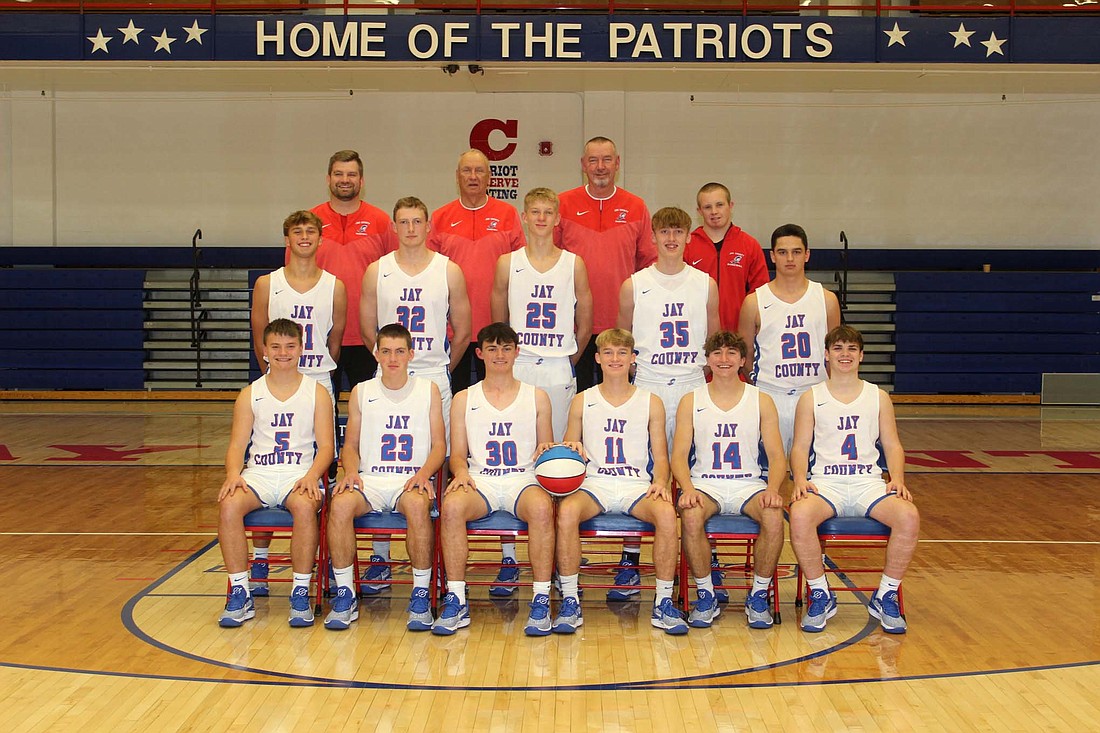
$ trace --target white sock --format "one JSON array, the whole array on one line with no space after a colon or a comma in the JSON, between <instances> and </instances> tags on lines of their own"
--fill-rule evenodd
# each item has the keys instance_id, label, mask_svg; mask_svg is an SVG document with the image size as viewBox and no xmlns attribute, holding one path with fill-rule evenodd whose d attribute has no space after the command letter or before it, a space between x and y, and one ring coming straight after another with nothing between
<instances>
[{"instance_id":1,"label":"white sock","mask_svg":"<svg viewBox=\"0 0 1100 733\"><path fill-rule=\"evenodd\" d=\"M828 582L824 574L816 579L811 579L807 578L806 581L811 590L821 590L827 593L829 592L828 586Z\"/></svg>"},{"instance_id":2,"label":"white sock","mask_svg":"<svg viewBox=\"0 0 1100 733\"><path fill-rule=\"evenodd\" d=\"M312 576L311 573L300 574L295 572L293 575L293 587L292 592L301 586L308 590Z\"/></svg>"},{"instance_id":3,"label":"white sock","mask_svg":"<svg viewBox=\"0 0 1100 733\"><path fill-rule=\"evenodd\" d=\"M579 573L567 576L563 575L559 576L561 586L561 590L563 599L568 598L572 598L579 601Z\"/></svg>"},{"instance_id":4,"label":"white sock","mask_svg":"<svg viewBox=\"0 0 1100 733\"><path fill-rule=\"evenodd\" d=\"M253 561L267 561L269 555L270 547L253 547Z\"/></svg>"},{"instance_id":5,"label":"white sock","mask_svg":"<svg viewBox=\"0 0 1100 733\"><path fill-rule=\"evenodd\" d=\"M251 595L248 581L249 571L245 571L238 573L229 573L229 580L232 586L238 586L244 588L247 594Z\"/></svg>"},{"instance_id":6,"label":"white sock","mask_svg":"<svg viewBox=\"0 0 1100 733\"><path fill-rule=\"evenodd\" d=\"M414 568L412 569L413 579L413 588L430 588L431 580L431 568L423 569Z\"/></svg>"},{"instance_id":7,"label":"white sock","mask_svg":"<svg viewBox=\"0 0 1100 733\"><path fill-rule=\"evenodd\" d=\"M714 588L711 575L708 572L704 577L694 578L694 581L697 589L697 593L701 594L704 591L708 591L712 596L714 593Z\"/></svg>"},{"instance_id":8,"label":"white sock","mask_svg":"<svg viewBox=\"0 0 1100 733\"><path fill-rule=\"evenodd\" d=\"M656 579L656 590L654 602L655 606L660 604L664 599L673 597L672 596L674 585L674 580L666 580Z\"/></svg>"},{"instance_id":9,"label":"white sock","mask_svg":"<svg viewBox=\"0 0 1100 733\"><path fill-rule=\"evenodd\" d=\"M354 591L355 583L354 565L343 568L333 568L333 572L335 579L336 586L345 588Z\"/></svg>"},{"instance_id":10,"label":"white sock","mask_svg":"<svg viewBox=\"0 0 1100 733\"><path fill-rule=\"evenodd\" d=\"M516 556L516 544L513 542L502 542L501 547L502 559L507 558L515 560Z\"/></svg>"},{"instance_id":11,"label":"white sock","mask_svg":"<svg viewBox=\"0 0 1100 733\"><path fill-rule=\"evenodd\" d=\"M390 541L374 541L372 544L372 554L380 556L386 561L389 561L390 557Z\"/></svg>"},{"instance_id":12,"label":"white sock","mask_svg":"<svg viewBox=\"0 0 1100 733\"><path fill-rule=\"evenodd\" d=\"M551 587L551 581L540 582L536 581L533 584L533 592L534 596L543 595L549 596Z\"/></svg>"},{"instance_id":13,"label":"white sock","mask_svg":"<svg viewBox=\"0 0 1100 733\"><path fill-rule=\"evenodd\" d=\"M460 605L466 605L466 585L465 581L447 581L447 589L449 593L455 594L459 601Z\"/></svg>"},{"instance_id":14,"label":"white sock","mask_svg":"<svg viewBox=\"0 0 1100 733\"><path fill-rule=\"evenodd\" d=\"M899 579L892 578L883 574L880 581L880 585L877 591L877 597L882 598L885 593L898 590L902 581Z\"/></svg>"},{"instance_id":15,"label":"white sock","mask_svg":"<svg viewBox=\"0 0 1100 733\"><path fill-rule=\"evenodd\" d=\"M761 591L767 591L771 582L771 577L763 577L754 574L752 588L750 593L754 595Z\"/></svg>"}]
</instances>

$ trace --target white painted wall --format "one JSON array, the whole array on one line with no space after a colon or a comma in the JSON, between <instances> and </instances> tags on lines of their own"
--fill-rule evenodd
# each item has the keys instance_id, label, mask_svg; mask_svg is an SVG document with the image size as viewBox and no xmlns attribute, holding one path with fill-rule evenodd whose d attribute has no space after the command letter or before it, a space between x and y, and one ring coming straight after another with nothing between
<instances>
[{"instance_id":1,"label":"white painted wall","mask_svg":"<svg viewBox=\"0 0 1100 733\"><path fill-rule=\"evenodd\" d=\"M281 219L293 209L311 206L327 198L324 176L327 157L339 148L357 148L369 162L364 197L386 209L401 195L417 194L433 208L455 197L453 168L475 122L488 117L519 120L519 149L511 161L521 166L521 192L539 184L565 190L581 182L577 163L583 139L602 133L617 138L624 157L621 184L646 198L652 210L673 203L694 211L694 191L707 180L725 181L735 193L735 221L764 242L774 227L789 220L805 225L814 244L832 247L841 228L861 247L1097 247L1100 228L1100 150L1090 133L1100 127L1100 94L1029 95L1002 102L999 94L702 93L641 91L511 93L437 92L429 93L369 92L341 95L326 91L269 94L195 91L6 93L0 102L0 245L186 245L196 227L204 228L204 245L270 245L279 241ZM539 157L536 146L541 139L554 142L554 157Z\"/></svg>"}]
</instances>

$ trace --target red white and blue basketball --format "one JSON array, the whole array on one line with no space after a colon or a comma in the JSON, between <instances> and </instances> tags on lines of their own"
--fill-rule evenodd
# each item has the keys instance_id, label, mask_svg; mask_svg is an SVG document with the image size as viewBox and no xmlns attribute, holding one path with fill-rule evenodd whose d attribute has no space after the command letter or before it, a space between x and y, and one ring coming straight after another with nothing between
<instances>
[{"instance_id":1,"label":"red white and blue basketball","mask_svg":"<svg viewBox=\"0 0 1100 733\"><path fill-rule=\"evenodd\" d=\"M536 459L534 468L537 481L549 493L554 496L566 496L576 491L582 484L586 471L585 462L577 451L558 444L546 450Z\"/></svg>"}]
</instances>

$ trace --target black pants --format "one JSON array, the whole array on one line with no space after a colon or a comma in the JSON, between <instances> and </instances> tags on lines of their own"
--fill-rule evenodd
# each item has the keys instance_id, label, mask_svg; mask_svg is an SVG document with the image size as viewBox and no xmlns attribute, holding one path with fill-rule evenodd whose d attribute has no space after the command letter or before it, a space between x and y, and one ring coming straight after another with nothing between
<instances>
[{"instance_id":1,"label":"black pants","mask_svg":"<svg viewBox=\"0 0 1100 733\"><path fill-rule=\"evenodd\" d=\"M578 393L594 386L602 382L602 371L595 359L596 349L595 338L592 338L583 352L575 367L575 373L577 381L577 389Z\"/></svg>"},{"instance_id":2,"label":"black pants","mask_svg":"<svg viewBox=\"0 0 1100 733\"><path fill-rule=\"evenodd\" d=\"M343 346L338 364L332 375L333 381L334 395L338 401L343 389L345 374L348 382L347 391L356 385L370 379L375 375L377 363L370 351L364 344L357 346Z\"/></svg>"},{"instance_id":3,"label":"black pants","mask_svg":"<svg viewBox=\"0 0 1100 733\"><path fill-rule=\"evenodd\" d=\"M481 381L485 376L485 366L483 361L476 356L477 343L470 343L464 355L451 374L451 382L452 394L456 394Z\"/></svg>"}]
</instances>

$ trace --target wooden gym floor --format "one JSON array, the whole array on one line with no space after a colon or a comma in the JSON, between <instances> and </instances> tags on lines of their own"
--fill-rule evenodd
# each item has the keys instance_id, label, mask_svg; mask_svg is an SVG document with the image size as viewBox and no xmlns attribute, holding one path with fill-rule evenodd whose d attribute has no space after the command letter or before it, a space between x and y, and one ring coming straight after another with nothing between
<instances>
[{"instance_id":1,"label":"wooden gym floor","mask_svg":"<svg viewBox=\"0 0 1100 733\"><path fill-rule=\"evenodd\" d=\"M229 424L229 404L210 402L2 402L0 406L0 479L10 498L0 518L0 585L7 594L0 651L0 731L325 730L630 731L788 729L843 730L1096 730L1100 724L1100 621L1096 576L1100 561L1100 411L1031 406L899 406L899 423L908 454L908 482L923 513L922 541L905 583L908 635L885 636L866 615L863 595L841 593L841 608L822 635L801 633L790 574L781 582L783 623L768 631L749 631L739 611L740 591L713 628L672 638L648 626L649 592L637 603L607 604L595 590L584 599L585 624L575 637L526 638L522 633L530 591L524 588L518 601L490 601L484 589L473 590L471 627L449 639L404 630L405 590L363 602L361 620L348 632L287 628L285 589L257 602L257 619L234 631L216 626L226 584L216 543L216 494Z\"/></svg>"}]
</instances>

